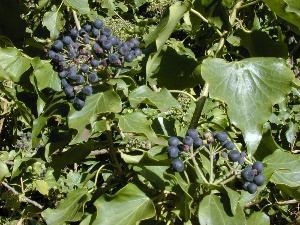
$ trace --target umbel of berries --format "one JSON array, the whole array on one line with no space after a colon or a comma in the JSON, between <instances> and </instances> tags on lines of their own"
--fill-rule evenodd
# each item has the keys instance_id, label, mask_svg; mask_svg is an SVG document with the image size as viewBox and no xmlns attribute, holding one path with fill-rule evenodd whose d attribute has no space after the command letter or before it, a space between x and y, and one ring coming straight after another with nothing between
<instances>
[{"instance_id":1,"label":"umbel of berries","mask_svg":"<svg viewBox=\"0 0 300 225\"><path fill-rule=\"evenodd\" d=\"M185 150L183 149L188 149L188 145L182 145L179 139L178 138L173 136L168 141L168 145L169 145L167 149L168 155L172 160L171 165L174 170L178 172L182 172L184 169L184 162L179 158L180 152L179 148L180 149Z\"/></svg>"},{"instance_id":2,"label":"umbel of berries","mask_svg":"<svg viewBox=\"0 0 300 225\"><path fill-rule=\"evenodd\" d=\"M113 76L111 75L102 75L106 77L101 77L101 71L118 71L122 67L125 62L130 62L142 54L141 50L139 48L140 43L136 38L132 38L126 41L122 41L117 37L112 34L111 28L104 26L102 20L97 19L92 22L83 24L81 29L73 28L67 32L60 35L53 43L50 50L47 54L47 58L50 59L54 70L57 71L64 91L68 100L74 104L75 109L81 110L85 104L86 98L96 92L97 88L95 88L98 82L103 81L105 82ZM109 70L105 69L109 66Z\"/></svg>"},{"instance_id":3,"label":"umbel of berries","mask_svg":"<svg viewBox=\"0 0 300 225\"><path fill-rule=\"evenodd\" d=\"M251 194L253 194L258 190L258 186L262 186L263 185L265 181L265 177L264 176L261 172L262 172L264 168L262 162L258 161L257 161L252 164L254 165L247 166L241 173L241 177L244 184L243 188Z\"/></svg>"}]
</instances>

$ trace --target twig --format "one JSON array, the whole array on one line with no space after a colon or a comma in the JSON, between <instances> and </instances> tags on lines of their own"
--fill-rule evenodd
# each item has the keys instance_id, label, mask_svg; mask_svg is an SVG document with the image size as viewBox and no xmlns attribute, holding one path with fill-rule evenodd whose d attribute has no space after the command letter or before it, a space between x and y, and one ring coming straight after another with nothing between
<instances>
[{"instance_id":1,"label":"twig","mask_svg":"<svg viewBox=\"0 0 300 225\"><path fill-rule=\"evenodd\" d=\"M77 29L80 30L81 28L77 15L76 11L74 10L72 10L73 16Z\"/></svg>"},{"instance_id":2,"label":"twig","mask_svg":"<svg viewBox=\"0 0 300 225\"><path fill-rule=\"evenodd\" d=\"M100 149L102 150L98 150L90 151L92 152L88 155L93 156L107 154L109 153L107 149Z\"/></svg>"},{"instance_id":3,"label":"twig","mask_svg":"<svg viewBox=\"0 0 300 225\"><path fill-rule=\"evenodd\" d=\"M295 204L299 203L297 200L293 199L294 200L290 200L279 202L274 203L277 205L278 205L282 206L291 204Z\"/></svg>"},{"instance_id":4,"label":"twig","mask_svg":"<svg viewBox=\"0 0 300 225\"><path fill-rule=\"evenodd\" d=\"M4 102L3 111L4 113L6 111L8 103L8 100L4 99L6 98L0 97L0 100ZM5 118L2 118L0 121L0 133L1 133Z\"/></svg>"},{"instance_id":5,"label":"twig","mask_svg":"<svg viewBox=\"0 0 300 225\"><path fill-rule=\"evenodd\" d=\"M30 199L22 194L18 192L12 187L7 184L8 183L2 182L0 183L4 186L15 195L20 196L27 202L39 208L39 209L43 209L43 206L36 202Z\"/></svg>"},{"instance_id":6,"label":"twig","mask_svg":"<svg viewBox=\"0 0 300 225\"><path fill-rule=\"evenodd\" d=\"M150 85L153 91L156 92L160 92L161 88L157 88L157 86L153 84L154 85Z\"/></svg>"}]
</instances>

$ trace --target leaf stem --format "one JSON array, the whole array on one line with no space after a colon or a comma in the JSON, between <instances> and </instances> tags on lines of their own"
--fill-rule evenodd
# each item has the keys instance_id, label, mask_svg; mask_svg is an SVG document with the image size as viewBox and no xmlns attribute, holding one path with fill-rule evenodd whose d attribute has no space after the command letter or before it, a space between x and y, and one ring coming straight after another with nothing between
<instances>
[{"instance_id":1,"label":"leaf stem","mask_svg":"<svg viewBox=\"0 0 300 225\"><path fill-rule=\"evenodd\" d=\"M73 17L77 28L79 31L81 28L80 23L78 19L77 14L75 10L72 10Z\"/></svg>"},{"instance_id":2,"label":"leaf stem","mask_svg":"<svg viewBox=\"0 0 300 225\"><path fill-rule=\"evenodd\" d=\"M206 82L205 82L199 99L196 103L196 107L194 112L193 115L189 128L196 128L197 125L199 120L206 100L208 96L208 92L209 84Z\"/></svg>"},{"instance_id":3,"label":"leaf stem","mask_svg":"<svg viewBox=\"0 0 300 225\"><path fill-rule=\"evenodd\" d=\"M208 24L209 24L214 27L214 28L219 35L222 36L222 32L217 28L213 25L215 24L213 24L208 21L208 19L207 19L200 13L192 8L189 10L200 18L205 22Z\"/></svg>"},{"instance_id":4,"label":"leaf stem","mask_svg":"<svg viewBox=\"0 0 300 225\"><path fill-rule=\"evenodd\" d=\"M195 102L198 100L195 98L190 94L184 91L176 90L169 90L169 92L173 93L177 93L184 94L190 97L191 100Z\"/></svg>"},{"instance_id":5,"label":"leaf stem","mask_svg":"<svg viewBox=\"0 0 300 225\"><path fill-rule=\"evenodd\" d=\"M198 164L195 158L195 156L193 150L193 146L191 146L190 151L192 156L191 158L195 168L196 169L196 173L199 179L200 180L201 180L206 183L208 183L208 182L204 175L200 169Z\"/></svg>"}]
</instances>

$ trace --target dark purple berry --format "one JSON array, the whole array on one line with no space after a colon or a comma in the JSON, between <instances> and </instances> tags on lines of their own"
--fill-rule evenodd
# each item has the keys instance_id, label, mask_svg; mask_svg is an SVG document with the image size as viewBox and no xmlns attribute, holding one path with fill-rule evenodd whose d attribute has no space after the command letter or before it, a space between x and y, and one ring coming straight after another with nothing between
<instances>
[{"instance_id":1,"label":"dark purple berry","mask_svg":"<svg viewBox=\"0 0 300 225\"><path fill-rule=\"evenodd\" d=\"M85 85L82 90L83 94L87 96L91 95L93 91L93 90L92 86L86 85Z\"/></svg>"},{"instance_id":2,"label":"dark purple berry","mask_svg":"<svg viewBox=\"0 0 300 225\"><path fill-rule=\"evenodd\" d=\"M215 138L220 142L221 142L225 141L228 137L227 133L223 131L219 131L219 132L215 134Z\"/></svg>"},{"instance_id":3,"label":"dark purple berry","mask_svg":"<svg viewBox=\"0 0 300 225\"><path fill-rule=\"evenodd\" d=\"M231 141L227 141L224 146L225 148L229 150L233 150L234 148L235 147L233 142Z\"/></svg>"},{"instance_id":4,"label":"dark purple berry","mask_svg":"<svg viewBox=\"0 0 300 225\"><path fill-rule=\"evenodd\" d=\"M113 44L112 43L110 40L106 40L102 42L102 45L103 49L108 50L110 50Z\"/></svg>"},{"instance_id":5,"label":"dark purple berry","mask_svg":"<svg viewBox=\"0 0 300 225\"><path fill-rule=\"evenodd\" d=\"M58 40L54 41L54 42L52 46L52 49L57 52L60 52L63 48L63 42L61 40Z\"/></svg>"},{"instance_id":6,"label":"dark purple berry","mask_svg":"<svg viewBox=\"0 0 300 225\"><path fill-rule=\"evenodd\" d=\"M55 59L56 57L56 55L57 53L51 50L47 53L49 54L46 56L50 59Z\"/></svg>"},{"instance_id":7,"label":"dark purple berry","mask_svg":"<svg viewBox=\"0 0 300 225\"><path fill-rule=\"evenodd\" d=\"M102 30L102 34L108 37L111 36L112 31L111 30L110 28L106 27L102 27L101 32Z\"/></svg>"},{"instance_id":8,"label":"dark purple berry","mask_svg":"<svg viewBox=\"0 0 300 225\"><path fill-rule=\"evenodd\" d=\"M93 23L94 27L98 29L101 29L103 27L103 23L102 20L98 19L96 19Z\"/></svg>"},{"instance_id":9,"label":"dark purple berry","mask_svg":"<svg viewBox=\"0 0 300 225\"><path fill-rule=\"evenodd\" d=\"M80 70L83 72L88 72L89 68L87 64L82 64Z\"/></svg>"},{"instance_id":10,"label":"dark purple berry","mask_svg":"<svg viewBox=\"0 0 300 225\"><path fill-rule=\"evenodd\" d=\"M228 154L228 156L229 160L233 162L237 162L238 161L240 157L240 153L236 150L231 150Z\"/></svg>"},{"instance_id":11,"label":"dark purple berry","mask_svg":"<svg viewBox=\"0 0 300 225\"><path fill-rule=\"evenodd\" d=\"M68 74L68 72L64 70L59 72L58 71L58 75L62 78L66 77Z\"/></svg>"},{"instance_id":12,"label":"dark purple berry","mask_svg":"<svg viewBox=\"0 0 300 225\"><path fill-rule=\"evenodd\" d=\"M77 75L76 82L78 84L83 84L85 81L84 76L80 75Z\"/></svg>"},{"instance_id":13,"label":"dark purple berry","mask_svg":"<svg viewBox=\"0 0 300 225\"><path fill-rule=\"evenodd\" d=\"M265 178L263 174L259 174L257 175L253 178L253 182L258 186L262 186L264 184L265 180Z\"/></svg>"},{"instance_id":14,"label":"dark purple berry","mask_svg":"<svg viewBox=\"0 0 300 225\"><path fill-rule=\"evenodd\" d=\"M191 138L193 137L187 136L183 139L183 143L189 146L192 146L193 145L193 141L195 141Z\"/></svg>"},{"instance_id":15,"label":"dark purple berry","mask_svg":"<svg viewBox=\"0 0 300 225\"><path fill-rule=\"evenodd\" d=\"M131 53L127 53L124 58L126 62L132 62L135 57L135 55Z\"/></svg>"},{"instance_id":16,"label":"dark purple berry","mask_svg":"<svg viewBox=\"0 0 300 225\"><path fill-rule=\"evenodd\" d=\"M91 61L91 66L94 67L98 67L99 65L99 60L97 59L92 58Z\"/></svg>"},{"instance_id":17,"label":"dark purple berry","mask_svg":"<svg viewBox=\"0 0 300 225\"><path fill-rule=\"evenodd\" d=\"M70 34L72 38L76 38L78 35L79 34L77 29L71 29L70 32Z\"/></svg>"},{"instance_id":18,"label":"dark purple berry","mask_svg":"<svg viewBox=\"0 0 300 225\"><path fill-rule=\"evenodd\" d=\"M99 30L96 28L92 28L92 33L94 37L97 37L99 34Z\"/></svg>"},{"instance_id":19,"label":"dark purple berry","mask_svg":"<svg viewBox=\"0 0 300 225\"><path fill-rule=\"evenodd\" d=\"M241 173L241 177L242 177L244 181L252 182L254 177L254 174L252 170L244 169Z\"/></svg>"},{"instance_id":20,"label":"dark purple berry","mask_svg":"<svg viewBox=\"0 0 300 225\"><path fill-rule=\"evenodd\" d=\"M108 55L108 59L110 63L118 65L122 64L121 63L121 62L119 58L116 54L111 53L111 54Z\"/></svg>"},{"instance_id":21,"label":"dark purple berry","mask_svg":"<svg viewBox=\"0 0 300 225\"><path fill-rule=\"evenodd\" d=\"M203 140L199 137L197 137L193 139L193 145L196 149L197 148L203 145Z\"/></svg>"},{"instance_id":22,"label":"dark purple berry","mask_svg":"<svg viewBox=\"0 0 300 225\"><path fill-rule=\"evenodd\" d=\"M86 32L90 32L92 28L93 27L89 24L85 24L83 27Z\"/></svg>"},{"instance_id":23,"label":"dark purple berry","mask_svg":"<svg viewBox=\"0 0 300 225\"><path fill-rule=\"evenodd\" d=\"M139 40L135 38L131 38L133 39L129 39L131 40L128 42L133 43L133 47L138 47L140 44Z\"/></svg>"},{"instance_id":24,"label":"dark purple berry","mask_svg":"<svg viewBox=\"0 0 300 225\"><path fill-rule=\"evenodd\" d=\"M138 48L137 47L134 51L135 56L138 57L136 56L141 56L142 55L142 51Z\"/></svg>"},{"instance_id":25,"label":"dark purple berry","mask_svg":"<svg viewBox=\"0 0 300 225\"><path fill-rule=\"evenodd\" d=\"M184 169L184 162L180 159L176 158L172 160L172 165L173 169L177 171L178 172L182 172Z\"/></svg>"},{"instance_id":26,"label":"dark purple berry","mask_svg":"<svg viewBox=\"0 0 300 225\"><path fill-rule=\"evenodd\" d=\"M247 190L250 194L254 194L257 190L257 185L254 183L249 183L247 186Z\"/></svg>"},{"instance_id":27,"label":"dark purple berry","mask_svg":"<svg viewBox=\"0 0 300 225\"><path fill-rule=\"evenodd\" d=\"M85 101L77 97L74 99L74 106L79 109L83 108L85 104Z\"/></svg>"},{"instance_id":28,"label":"dark purple berry","mask_svg":"<svg viewBox=\"0 0 300 225\"><path fill-rule=\"evenodd\" d=\"M259 161L257 161L253 163L252 168L257 170L258 173L261 173L263 171L264 167L263 168L263 163Z\"/></svg>"},{"instance_id":29,"label":"dark purple berry","mask_svg":"<svg viewBox=\"0 0 300 225\"><path fill-rule=\"evenodd\" d=\"M94 83L98 81L99 79L97 75L97 72L94 71L90 73L88 77L89 81L89 82Z\"/></svg>"},{"instance_id":30,"label":"dark purple berry","mask_svg":"<svg viewBox=\"0 0 300 225\"><path fill-rule=\"evenodd\" d=\"M65 45L70 45L73 41L71 37L69 36L64 36L62 40Z\"/></svg>"},{"instance_id":31,"label":"dark purple berry","mask_svg":"<svg viewBox=\"0 0 300 225\"><path fill-rule=\"evenodd\" d=\"M168 154L170 158L177 158L179 153L179 149L175 146L169 146L168 149Z\"/></svg>"},{"instance_id":32,"label":"dark purple berry","mask_svg":"<svg viewBox=\"0 0 300 225\"><path fill-rule=\"evenodd\" d=\"M180 140L176 137L171 137L168 141L168 145L171 146L178 146L180 144Z\"/></svg>"},{"instance_id":33,"label":"dark purple berry","mask_svg":"<svg viewBox=\"0 0 300 225\"><path fill-rule=\"evenodd\" d=\"M72 86L68 86L66 87L65 87L64 91L67 97L74 97L75 94Z\"/></svg>"},{"instance_id":34,"label":"dark purple berry","mask_svg":"<svg viewBox=\"0 0 300 225\"><path fill-rule=\"evenodd\" d=\"M223 158L227 159L228 158L228 154L226 152L222 152L221 155Z\"/></svg>"}]
</instances>

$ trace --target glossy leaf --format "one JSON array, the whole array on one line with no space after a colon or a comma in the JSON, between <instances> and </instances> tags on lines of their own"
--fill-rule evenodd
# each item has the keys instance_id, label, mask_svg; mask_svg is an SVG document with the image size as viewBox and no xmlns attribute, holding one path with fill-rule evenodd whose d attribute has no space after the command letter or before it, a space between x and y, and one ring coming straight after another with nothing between
<instances>
[{"instance_id":1,"label":"glossy leaf","mask_svg":"<svg viewBox=\"0 0 300 225\"><path fill-rule=\"evenodd\" d=\"M22 74L30 68L30 61L31 61L29 57L25 57L19 49L13 47L9 47L7 48L0 48L0 64L1 66L9 76L11 81L15 82L19 82L21 78Z\"/></svg>"},{"instance_id":2,"label":"glossy leaf","mask_svg":"<svg viewBox=\"0 0 300 225\"><path fill-rule=\"evenodd\" d=\"M140 86L131 92L129 96L129 100L132 107L137 108L140 103L144 103L155 106L161 111L167 111L171 108L174 107L181 108L181 106L178 101L174 98L168 90L164 89L160 90L162 91L156 92L152 91L148 86Z\"/></svg>"},{"instance_id":3,"label":"glossy leaf","mask_svg":"<svg viewBox=\"0 0 300 225\"><path fill-rule=\"evenodd\" d=\"M254 213L250 215L250 216L247 220L247 225L270 225L270 220L269 215L268 217L265 213L261 212L254 212Z\"/></svg>"},{"instance_id":4,"label":"glossy leaf","mask_svg":"<svg viewBox=\"0 0 300 225\"><path fill-rule=\"evenodd\" d=\"M123 225L126 224L138 224L139 221L153 217L155 214L155 208L153 203L151 199L146 196L138 187L133 184L129 183L123 188L114 195L110 196L108 195L104 195L97 199L94 204L97 210L97 216L92 225L105 224Z\"/></svg>"},{"instance_id":5,"label":"glossy leaf","mask_svg":"<svg viewBox=\"0 0 300 225\"><path fill-rule=\"evenodd\" d=\"M117 117L119 121L119 128L124 132L131 132L140 134L144 134L148 137L156 137L156 135L153 131L151 127L152 121L147 118L147 116L140 112L135 112L133 113L121 115Z\"/></svg>"},{"instance_id":6,"label":"glossy leaf","mask_svg":"<svg viewBox=\"0 0 300 225\"><path fill-rule=\"evenodd\" d=\"M86 140L90 137L92 130L88 127L91 122L91 118L96 115L102 113L108 113L112 112L116 113L120 112L122 108L121 101L120 97L112 90L109 90L102 93L93 94L92 96L87 97L85 105L83 109L78 111L73 108L69 114L68 117L69 128L74 129L78 132L70 144L75 144Z\"/></svg>"},{"instance_id":7,"label":"glossy leaf","mask_svg":"<svg viewBox=\"0 0 300 225\"><path fill-rule=\"evenodd\" d=\"M273 174L270 180L271 181L276 184L284 184L291 187L299 187L300 185L300 159L297 155L282 151L283 150L277 150L271 155L267 157L263 160L263 163L266 164L266 172L264 173L269 173L273 172Z\"/></svg>"},{"instance_id":8,"label":"glossy leaf","mask_svg":"<svg viewBox=\"0 0 300 225\"><path fill-rule=\"evenodd\" d=\"M285 96L291 89L294 76L292 72L286 64L284 60L275 58L249 58L237 62L227 63L222 59L204 59L202 66L202 76L209 84L209 90L211 97L224 101L228 106L228 116L233 124L242 130L244 138L248 148L248 154L254 154L262 137L262 126L272 114L272 106L277 103L283 100Z\"/></svg>"},{"instance_id":9,"label":"glossy leaf","mask_svg":"<svg viewBox=\"0 0 300 225\"><path fill-rule=\"evenodd\" d=\"M6 164L1 160L0 161L0 182L2 182L4 180L5 176L9 174L9 170Z\"/></svg>"},{"instance_id":10,"label":"glossy leaf","mask_svg":"<svg viewBox=\"0 0 300 225\"><path fill-rule=\"evenodd\" d=\"M62 29L65 23L65 21L63 18L63 14L59 11L49 11L44 14L43 21L43 25L47 27L47 28L50 32L50 37L52 38L56 38Z\"/></svg>"},{"instance_id":11,"label":"glossy leaf","mask_svg":"<svg viewBox=\"0 0 300 225\"><path fill-rule=\"evenodd\" d=\"M84 197L87 193L87 189L78 189L68 193L67 197L59 203L59 206L55 209L48 208L41 213L43 217L49 225L62 225L66 223L64 222L71 221L75 221L73 220L76 214L83 206L85 202L82 200L86 199Z\"/></svg>"},{"instance_id":12,"label":"glossy leaf","mask_svg":"<svg viewBox=\"0 0 300 225\"><path fill-rule=\"evenodd\" d=\"M90 12L89 3L88 5L88 0L63 0L64 4L65 4L71 7L79 12L79 13L84 14L88 14Z\"/></svg>"},{"instance_id":13,"label":"glossy leaf","mask_svg":"<svg viewBox=\"0 0 300 225\"><path fill-rule=\"evenodd\" d=\"M224 186L224 188L228 194L228 196L230 200L231 211L234 216L236 212L236 210L237 206L238 208L239 202L240 194L237 192L228 187Z\"/></svg>"},{"instance_id":14,"label":"glossy leaf","mask_svg":"<svg viewBox=\"0 0 300 225\"><path fill-rule=\"evenodd\" d=\"M198 214L199 218L199 221L201 225L229 225L227 224L236 225L245 224L246 222L245 216L243 211L241 207L238 205L236 209L236 214L233 216L230 211L228 207L229 203L227 198L226 197L222 197L222 198L213 194L207 196L205 196L201 202L200 202Z\"/></svg>"}]
</instances>

